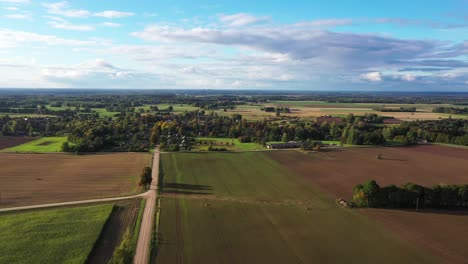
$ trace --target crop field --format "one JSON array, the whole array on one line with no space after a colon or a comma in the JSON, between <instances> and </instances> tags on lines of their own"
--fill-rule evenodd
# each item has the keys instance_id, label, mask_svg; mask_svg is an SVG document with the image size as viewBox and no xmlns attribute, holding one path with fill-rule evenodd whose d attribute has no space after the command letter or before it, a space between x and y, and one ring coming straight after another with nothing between
<instances>
[{"instance_id":1,"label":"crop field","mask_svg":"<svg viewBox=\"0 0 468 264\"><path fill-rule=\"evenodd\" d=\"M468 151L460 148L453 148L442 146L426 145L422 146L395 148L351 148L338 151L330 151L305 155L299 152L286 152L282 151L268 152L269 156L315 184L332 195L347 199L351 197L353 187L370 179L374 179L381 185L387 185L394 184L399 185L410 182L416 183L421 185L430 186L437 184L468 184L468 162ZM383 160L376 159L377 154L382 154Z\"/></svg>"},{"instance_id":2,"label":"crop field","mask_svg":"<svg viewBox=\"0 0 468 264\"><path fill-rule=\"evenodd\" d=\"M8 148L1 150L7 152L45 152L43 153L51 152L60 152L62 144L67 141L67 137L44 137L31 141L25 142L25 143Z\"/></svg>"},{"instance_id":3,"label":"crop field","mask_svg":"<svg viewBox=\"0 0 468 264\"><path fill-rule=\"evenodd\" d=\"M0 153L0 192L1 196L0 207L9 207L79 200L133 194L139 190L137 186L138 176L142 168L149 165L151 155L147 153L120 153L85 155L57 154L30 154Z\"/></svg>"},{"instance_id":4,"label":"crop field","mask_svg":"<svg viewBox=\"0 0 468 264\"><path fill-rule=\"evenodd\" d=\"M451 115L439 113L432 113L432 109L437 106L456 107L458 106L447 104L387 104L365 103L330 103L322 101L274 101L261 105L239 105L233 110L228 110L227 112L217 111L218 114L225 115L240 114L250 120L260 120L266 118L275 118L275 112L265 112L260 109L265 106L282 107L290 107L291 113L281 115L288 116L297 116L303 118L312 118L325 115L329 115L342 117L352 113L355 115L362 115L366 113L374 113L383 116L394 117L403 121L426 120L436 120L440 118L447 118ZM410 107L416 107L417 111L413 113L409 112L379 112L372 109L381 107L389 108ZM467 119L468 115L452 115L451 118L460 118Z\"/></svg>"},{"instance_id":5,"label":"crop field","mask_svg":"<svg viewBox=\"0 0 468 264\"><path fill-rule=\"evenodd\" d=\"M102 230L104 225L112 211L113 205L108 204L104 205L99 205L80 207L63 208L16 213L0 214L0 247L2 250L0 256L0 263L84 263L92 249Z\"/></svg>"},{"instance_id":6,"label":"crop field","mask_svg":"<svg viewBox=\"0 0 468 264\"><path fill-rule=\"evenodd\" d=\"M161 210L156 263L310 263L314 262L325 263L359 262L370 263L434 263L438 260L431 255L399 238L357 211L338 207L331 198L317 189L305 179L294 174L262 152L246 152L242 153L183 153L162 155L163 179Z\"/></svg>"},{"instance_id":7,"label":"crop field","mask_svg":"<svg viewBox=\"0 0 468 264\"><path fill-rule=\"evenodd\" d=\"M0 136L0 149L10 148L11 147L23 144L30 141L35 140L35 138L29 137L22 137L4 136Z\"/></svg>"},{"instance_id":8,"label":"crop field","mask_svg":"<svg viewBox=\"0 0 468 264\"><path fill-rule=\"evenodd\" d=\"M308 180L333 197L351 198L353 186L373 178L381 185L385 186L391 184L400 185L409 182L429 186L441 183L448 184L468 184L468 163L468 150L460 148L451 148L443 146L417 146L404 148L355 148L332 152L315 153L307 155L297 152L289 152L279 151L266 153L271 157L293 172ZM371 209L359 209L363 214L368 216L404 239L422 247L443 259L448 263L464 263L468 257L468 251L464 248L468 243L468 238L466 234L466 226L468 226L468 214L462 212L432 211L426 210L422 212L395 210ZM383 154L383 160L375 158L379 154Z\"/></svg>"}]
</instances>

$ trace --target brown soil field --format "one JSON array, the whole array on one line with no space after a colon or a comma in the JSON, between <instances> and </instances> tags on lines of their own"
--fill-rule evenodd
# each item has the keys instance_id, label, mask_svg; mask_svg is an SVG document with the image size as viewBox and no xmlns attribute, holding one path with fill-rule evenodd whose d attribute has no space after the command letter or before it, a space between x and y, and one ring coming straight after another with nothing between
<instances>
[{"instance_id":1,"label":"brown soil field","mask_svg":"<svg viewBox=\"0 0 468 264\"><path fill-rule=\"evenodd\" d=\"M294 151L274 151L267 153L275 160L291 169L295 173L304 177L330 195L330 199L341 197L348 199L352 197L352 190L355 185L374 178L381 186L392 184L400 185L409 182L429 186L441 183L450 184L468 184L468 150L441 146L427 145L406 148L356 148L318 153L305 154ZM404 239L421 247L437 255L447 263L465 263L468 258L468 251L465 247L468 243L468 212L427 210L417 212L413 211L377 209L358 209L363 213ZM383 154L383 160L375 158L379 154Z\"/></svg>"},{"instance_id":2,"label":"brown soil field","mask_svg":"<svg viewBox=\"0 0 468 264\"><path fill-rule=\"evenodd\" d=\"M352 190L354 186L371 179L376 180L379 184L384 186L392 184L400 185L410 182L426 186L430 186L441 183L448 184L468 184L468 150L442 146L426 145L421 146L402 148L351 148L318 153L304 154L300 152L282 151L268 152L269 155L280 163L285 165L295 172L307 178L331 195L348 199L352 196ZM384 158L380 160L375 157L381 153Z\"/></svg>"},{"instance_id":3,"label":"brown soil field","mask_svg":"<svg viewBox=\"0 0 468 264\"><path fill-rule=\"evenodd\" d=\"M468 250L465 249L468 242L467 232L468 220L468 212L446 211L425 211L421 212L398 210L372 209L362 209L362 213L370 217L390 230L397 234L402 238L427 250L434 253L442 259L443 263L467 263L468 255Z\"/></svg>"},{"instance_id":4,"label":"brown soil field","mask_svg":"<svg viewBox=\"0 0 468 264\"><path fill-rule=\"evenodd\" d=\"M110 216L103 229L99 238L96 242L95 246L88 257L86 263L90 264L97 263L108 263L112 257L115 249L121 242L126 231L128 230L133 233L140 206L141 199L131 199L133 200L120 201L115 203L114 208Z\"/></svg>"},{"instance_id":5,"label":"brown soil field","mask_svg":"<svg viewBox=\"0 0 468 264\"><path fill-rule=\"evenodd\" d=\"M12 147L18 145L34 140L38 139L37 138L29 137L22 137L4 136L0 136L0 149L2 149Z\"/></svg>"},{"instance_id":6,"label":"brown soil field","mask_svg":"<svg viewBox=\"0 0 468 264\"><path fill-rule=\"evenodd\" d=\"M151 155L147 153L119 153L84 155L58 154L30 154L0 153L0 207L10 207L80 200L125 195L137 192L137 186L138 176L142 168L150 164Z\"/></svg>"}]
</instances>

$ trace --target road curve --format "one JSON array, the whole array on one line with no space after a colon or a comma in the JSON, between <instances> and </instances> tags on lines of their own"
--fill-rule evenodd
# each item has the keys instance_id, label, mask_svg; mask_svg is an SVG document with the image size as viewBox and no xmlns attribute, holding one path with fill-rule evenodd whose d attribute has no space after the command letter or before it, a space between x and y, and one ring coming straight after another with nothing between
<instances>
[{"instance_id":1,"label":"road curve","mask_svg":"<svg viewBox=\"0 0 468 264\"><path fill-rule=\"evenodd\" d=\"M150 252L150 246L153 228L153 224L154 220L156 203L156 198L158 186L160 153L156 148L154 155L152 170L152 176L153 180L150 186L150 190L146 193L147 200L144 211L142 220L134 258L134 264L146 264L149 262Z\"/></svg>"}]
</instances>

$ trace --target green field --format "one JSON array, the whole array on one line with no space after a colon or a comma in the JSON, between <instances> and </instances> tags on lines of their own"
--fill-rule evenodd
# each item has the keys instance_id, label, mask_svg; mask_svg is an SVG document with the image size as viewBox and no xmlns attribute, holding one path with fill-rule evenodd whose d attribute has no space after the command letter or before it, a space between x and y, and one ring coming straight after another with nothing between
<instances>
[{"instance_id":1,"label":"green field","mask_svg":"<svg viewBox=\"0 0 468 264\"><path fill-rule=\"evenodd\" d=\"M219 138L201 137L197 137L196 142L202 141L203 142L208 142L208 144L198 144L192 149L194 150L205 151L208 149L209 143L212 143L214 147L221 148L225 148L229 150L238 151L260 150L264 150L266 148L261 145L256 143L242 143L236 138L233 139L229 138ZM234 145L231 144L234 143Z\"/></svg>"},{"instance_id":2,"label":"green field","mask_svg":"<svg viewBox=\"0 0 468 264\"><path fill-rule=\"evenodd\" d=\"M160 226L156 263L409 263L432 263L437 261L430 256L402 240L354 210L341 208L335 204L334 199L325 195L313 187L311 183L291 173L261 152L246 152L242 153L174 153L162 155L163 181Z\"/></svg>"},{"instance_id":3,"label":"green field","mask_svg":"<svg viewBox=\"0 0 468 264\"><path fill-rule=\"evenodd\" d=\"M55 152L60 152L62 144L67 141L67 137L44 137L23 144L2 150L2 152L48 152L46 153Z\"/></svg>"},{"instance_id":4,"label":"green field","mask_svg":"<svg viewBox=\"0 0 468 264\"><path fill-rule=\"evenodd\" d=\"M65 208L19 213L0 214L0 247L1 251L0 258L0 263L84 263L99 236L104 225L112 210L113 205L100 205L81 207Z\"/></svg>"}]
</instances>

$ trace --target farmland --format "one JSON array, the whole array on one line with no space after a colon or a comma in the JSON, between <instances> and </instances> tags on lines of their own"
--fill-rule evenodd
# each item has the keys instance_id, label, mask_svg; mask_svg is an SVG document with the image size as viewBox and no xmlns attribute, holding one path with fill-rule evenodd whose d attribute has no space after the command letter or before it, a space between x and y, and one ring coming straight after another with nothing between
<instances>
[{"instance_id":1,"label":"farmland","mask_svg":"<svg viewBox=\"0 0 468 264\"><path fill-rule=\"evenodd\" d=\"M80 207L64 208L17 213L2 214L0 218L0 247L3 251L0 255L0 263L84 263L98 238L104 225L112 211L113 205L108 204Z\"/></svg>"},{"instance_id":2,"label":"farmland","mask_svg":"<svg viewBox=\"0 0 468 264\"><path fill-rule=\"evenodd\" d=\"M289 107L292 113L282 114L284 116L296 116L305 119L312 119L319 116L328 115L343 117L351 113L355 115L362 115L366 113L373 113L389 117L394 117L403 121L426 120L436 120L440 118L448 118L450 115L441 113L433 113L432 109L439 106L452 107L457 107L449 104L389 104L367 103L331 103L323 101L271 101L267 103L259 104L239 105L233 110L228 110L227 112L217 111L218 114L223 115L241 114L250 120L260 120L264 118L275 118L275 112L265 112L260 109L263 107ZM415 107L417 112L380 112L373 109L377 108L385 108ZM451 115L454 118L460 118L467 119L468 115Z\"/></svg>"},{"instance_id":3,"label":"farmland","mask_svg":"<svg viewBox=\"0 0 468 264\"><path fill-rule=\"evenodd\" d=\"M137 186L138 176L142 168L149 165L151 155L147 153L120 153L85 155L55 154L30 154L0 153L0 182L1 202L0 207L8 207L88 199L133 194L139 190Z\"/></svg>"},{"instance_id":4,"label":"farmland","mask_svg":"<svg viewBox=\"0 0 468 264\"><path fill-rule=\"evenodd\" d=\"M440 146L418 146L407 148L370 148L348 149L340 151L317 153L306 155L296 152L285 152L279 151L266 153L271 157L293 172L314 184L333 197L342 197L347 199L351 197L353 187L370 179L374 179L381 185L394 184L398 185L411 182L427 186L443 183L448 184L466 184L468 180L468 163L468 151L465 149ZM468 255L464 247L468 242L465 228L468 224L468 214L462 212L426 210L422 212L399 210L367 209L360 209L359 211L404 239L437 255L448 263L461 263L465 261ZM375 159L378 154L384 155L382 160Z\"/></svg>"},{"instance_id":5,"label":"farmland","mask_svg":"<svg viewBox=\"0 0 468 264\"><path fill-rule=\"evenodd\" d=\"M468 164L464 161L468 160L468 151L458 148L451 148L443 146L435 146L428 145L404 148L355 148L338 151L315 153L307 155L297 152L268 152L269 156L315 184L333 196L347 198L351 198L353 186L374 178L381 185L387 185L394 184L399 185L409 182L430 186L437 184L465 184L468 180L468 175L464 172L468 171ZM382 154L383 160L376 159L377 154Z\"/></svg>"},{"instance_id":6,"label":"farmland","mask_svg":"<svg viewBox=\"0 0 468 264\"><path fill-rule=\"evenodd\" d=\"M326 263L355 262L376 263L430 263L438 261L430 255L413 246L368 219L357 211L339 208L330 197L317 189L305 179L291 172L285 167L261 152L246 152L244 153L186 153L162 155L163 179L159 241L156 259L156 263L211 263L215 262L232 263L259 262L286 263L303 262L308 263L316 261Z\"/></svg>"},{"instance_id":7,"label":"farmland","mask_svg":"<svg viewBox=\"0 0 468 264\"><path fill-rule=\"evenodd\" d=\"M3 149L8 148L26 143L27 142L34 140L34 138L30 137L22 137L4 136L0 136L0 150Z\"/></svg>"},{"instance_id":8,"label":"farmland","mask_svg":"<svg viewBox=\"0 0 468 264\"><path fill-rule=\"evenodd\" d=\"M52 152L60 152L62 144L67 141L67 137L45 137L31 141L2 150L2 151L7 152L45 152L43 153Z\"/></svg>"}]
</instances>

